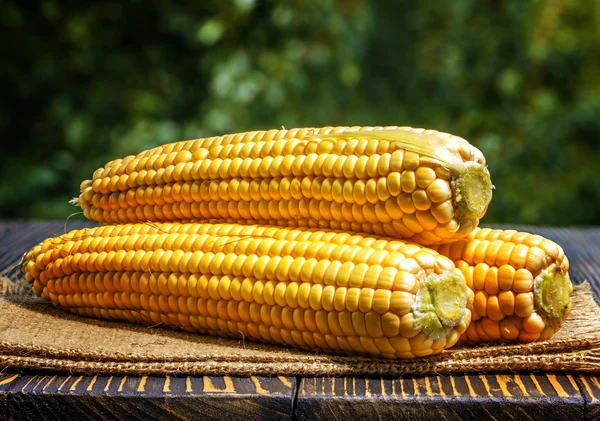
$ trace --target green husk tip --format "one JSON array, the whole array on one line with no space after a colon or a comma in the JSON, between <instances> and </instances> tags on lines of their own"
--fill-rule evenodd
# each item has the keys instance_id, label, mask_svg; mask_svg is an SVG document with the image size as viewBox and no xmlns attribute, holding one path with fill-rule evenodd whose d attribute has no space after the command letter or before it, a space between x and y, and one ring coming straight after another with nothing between
<instances>
[{"instance_id":1,"label":"green husk tip","mask_svg":"<svg viewBox=\"0 0 600 421\"><path fill-rule=\"evenodd\" d=\"M456 272L446 271L441 274L432 273L421 281L413 308L415 320L415 327L423 332L430 339L438 339L444 336L461 321L465 313L468 297L467 287L463 277Z\"/></svg>"},{"instance_id":2,"label":"green husk tip","mask_svg":"<svg viewBox=\"0 0 600 421\"><path fill-rule=\"evenodd\" d=\"M491 201L493 187L489 171L484 165L472 161L464 162L457 152L449 149L446 141L438 137L411 131L397 130L376 130L372 131L357 131L308 137L336 138L350 136L374 139L384 139L395 143L405 150L436 159L452 173L452 187L457 216L465 218L476 218L483 214Z\"/></svg>"},{"instance_id":3,"label":"green husk tip","mask_svg":"<svg viewBox=\"0 0 600 421\"><path fill-rule=\"evenodd\" d=\"M473 162L468 162L460 173L455 174L452 183L457 213L460 217L474 218L479 216L484 212L491 201L493 188L489 171L483 165Z\"/></svg>"},{"instance_id":4,"label":"green husk tip","mask_svg":"<svg viewBox=\"0 0 600 421\"><path fill-rule=\"evenodd\" d=\"M553 324L560 324L562 319L569 310L571 306L571 297L572 285L568 275L555 264L552 264L541 272L534 280L534 304L537 311L548 318Z\"/></svg>"}]
</instances>

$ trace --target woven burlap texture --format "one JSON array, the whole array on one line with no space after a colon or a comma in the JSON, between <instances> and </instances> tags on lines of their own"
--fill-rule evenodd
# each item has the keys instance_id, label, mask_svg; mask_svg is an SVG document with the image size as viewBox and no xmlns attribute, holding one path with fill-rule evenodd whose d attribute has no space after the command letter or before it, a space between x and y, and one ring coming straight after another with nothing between
<instances>
[{"instance_id":1,"label":"woven burlap texture","mask_svg":"<svg viewBox=\"0 0 600 421\"><path fill-rule=\"evenodd\" d=\"M493 371L561 371L600 372L600 310L587 285L577 286L573 298L573 311L561 329L551 340L532 344L471 347L455 347L435 356L410 360L395 360L350 356L337 356L313 352L306 352L239 339L218 338L164 329L90 319L68 314L37 298L29 296L27 286L6 280L0 280L0 367L7 369L29 369L78 373L137 374L255 375L374 375L439 374Z\"/></svg>"}]
</instances>

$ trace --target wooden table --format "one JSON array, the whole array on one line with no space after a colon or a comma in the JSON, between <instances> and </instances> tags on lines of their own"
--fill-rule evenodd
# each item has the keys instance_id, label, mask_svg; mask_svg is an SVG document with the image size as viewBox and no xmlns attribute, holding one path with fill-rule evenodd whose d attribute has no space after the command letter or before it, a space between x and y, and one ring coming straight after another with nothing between
<instances>
[{"instance_id":1,"label":"wooden table","mask_svg":"<svg viewBox=\"0 0 600 421\"><path fill-rule=\"evenodd\" d=\"M491 373L476 375L381 377L309 377L155 376L55 375L44 373L9 373L0 374L0 419L57 419L138 419L151 420L174 419L184 420L201 419L288 419L307 420L318 419L345 420L391 419L480 420L535 420L540 419L563 420L600 419L600 376L571 373ZM600 297L600 229L563 229L518 227L551 238L562 245L571 261L571 277L576 284L588 281L597 297ZM25 251L44 237L64 232L63 223L0 223L0 276L6 276ZM69 223L69 229L81 227L86 223Z\"/></svg>"}]
</instances>

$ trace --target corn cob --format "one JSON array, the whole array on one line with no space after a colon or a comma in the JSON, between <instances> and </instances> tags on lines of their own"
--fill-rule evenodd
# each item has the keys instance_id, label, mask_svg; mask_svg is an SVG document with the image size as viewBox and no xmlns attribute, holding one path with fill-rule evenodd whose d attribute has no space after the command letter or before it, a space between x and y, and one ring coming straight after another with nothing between
<instances>
[{"instance_id":1,"label":"corn cob","mask_svg":"<svg viewBox=\"0 0 600 421\"><path fill-rule=\"evenodd\" d=\"M486 342L529 342L549 339L561 326L562 322L570 313L572 301L570 297L573 287L568 274L569 262L561 247L555 243L543 237L513 230L483 229L476 228L468 237L451 244L433 246L439 253L450 258L463 273L469 287L475 294L472 311L472 322L467 330L461 337L461 341L471 344Z\"/></svg>"},{"instance_id":2,"label":"corn cob","mask_svg":"<svg viewBox=\"0 0 600 421\"><path fill-rule=\"evenodd\" d=\"M158 324L208 334L267 341L311 350L316 349L337 353L354 353L391 358L410 358L437 353L456 343L469 324L473 294L467 287L463 276L449 259L429 249L400 241L340 232L228 224L145 224L105 226L73 231L60 237L48 239L36 246L27 254L23 269L36 294L73 313L98 318L123 320L154 325Z\"/></svg>"},{"instance_id":3,"label":"corn cob","mask_svg":"<svg viewBox=\"0 0 600 421\"><path fill-rule=\"evenodd\" d=\"M483 155L464 139L438 131L395 127L346 127L259 131L172 143L107 163L81 184L81 195L74 201L81 206L87 218L104 223L132 223L150 221L253 223L264 225L300 226L369 233L397 238L405 238L423 245L451 242L468 235L478 224L490 201L492 186Z\"/></svg>"}]
</instances>

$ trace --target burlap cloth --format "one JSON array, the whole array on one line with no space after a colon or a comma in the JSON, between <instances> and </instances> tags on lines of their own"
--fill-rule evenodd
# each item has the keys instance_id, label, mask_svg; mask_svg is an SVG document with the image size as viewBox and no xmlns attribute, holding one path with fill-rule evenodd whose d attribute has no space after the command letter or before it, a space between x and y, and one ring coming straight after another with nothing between
<instances>
[{"instance_id":1,"label":"burlap cloth","mask_svg":"<svg viewBox=\"0 0 600 421\"><path fill-rule=\"evenodd\" d=\"M0 367L7 369L29 369L78 373L143 374L246 375L389 375L532 370L557 371L600 372L600 310L586 284L577 287L574 294L573 311L559 333L549 341L522 345L514 345L453 348L435 356L411 360L390 360L350 356L335 356L319 353L312 353L235 339L218 338L163 329L83 318L68 314L30 295L28 286L0 279Z\"/></svg>"}]
</instances>

